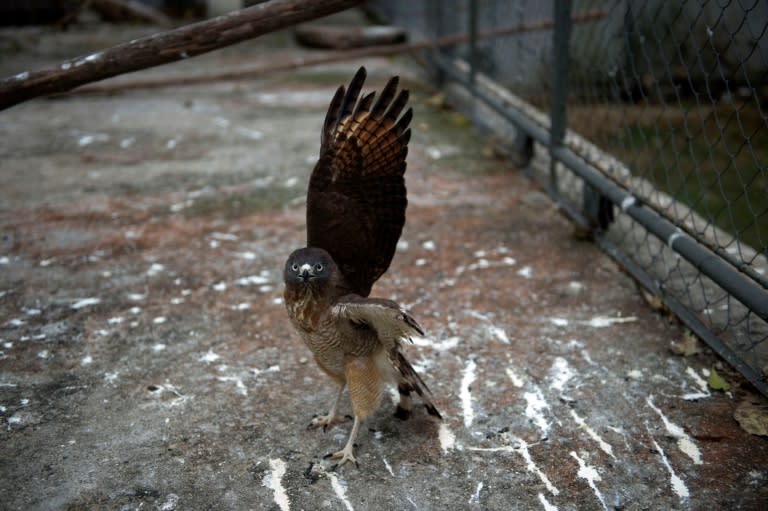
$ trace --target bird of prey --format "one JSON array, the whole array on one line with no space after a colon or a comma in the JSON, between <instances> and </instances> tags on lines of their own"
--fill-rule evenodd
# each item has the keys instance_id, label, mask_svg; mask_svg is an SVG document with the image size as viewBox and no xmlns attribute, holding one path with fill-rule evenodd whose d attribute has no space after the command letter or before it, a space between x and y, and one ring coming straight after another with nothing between
<instances>
[{"instance_id":1,"label":"bird of prey","mask_svg":"<svg viewBox=\"0 0 768 511\"><path fill-rule=\"evenodd\" d=\"M407 202L404 178L412 112L410 108L401 115L408 99L408 90L398 91L398 76L390 79L375 102L375 92L359 97L366 77L365 68L360 67L347 88L340 86L331 102L322 128L320 156L309 180L306 217L307 246L291 253L284 267L284 298L290 321L313 354L317 365L339 385L339 391L328 414L315 418L308 426L325 428L342 420L337 414L344 387L348 388L355 421L344 449L330 455L339 465L356 460L352 449L362 421L378 407L385 384L396 384L400 397L395 416L404 419L410 416L412 391L419 396L429 414L441 418L431 399L429 389L407 360L402 350L403 341L424 333L423 329L407 311L391 300L369 297L372 286L389 267L404 224Z\"/></svg>"}]
</instances>

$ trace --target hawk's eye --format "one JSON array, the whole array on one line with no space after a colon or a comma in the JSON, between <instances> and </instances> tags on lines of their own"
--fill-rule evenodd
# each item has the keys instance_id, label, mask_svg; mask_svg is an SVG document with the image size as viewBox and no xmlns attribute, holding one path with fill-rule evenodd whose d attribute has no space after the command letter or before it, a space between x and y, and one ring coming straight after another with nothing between
<instances>
[{"instance_id":1,"label":"hawk's eye","mask_svg":"<svg viewBox=\"0 0 768 511\"><path fill-rule=\"evenodd\" d=\"M299 269L299 265L296 263L294 263L291 267L292 271L297 272Z\"/></svg>"},{"instance_id":2,"label":"hawk's eye","mask_svg":"<svg viewBox=\"0 0 768 511\"><path fill-rule=\"evenodd\" d=\"M324 268L323 264L319 263L318 262L315 266L315 271L318 272L322 272Z\"/></svg>"}]
</instances>

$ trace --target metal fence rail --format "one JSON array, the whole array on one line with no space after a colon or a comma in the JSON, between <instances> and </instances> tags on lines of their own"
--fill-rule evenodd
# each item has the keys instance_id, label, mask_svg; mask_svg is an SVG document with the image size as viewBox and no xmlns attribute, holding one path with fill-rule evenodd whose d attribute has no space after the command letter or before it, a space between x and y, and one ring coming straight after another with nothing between
<instances>
[{"instance_id":1,"label":"metal fence rail","mask_svg":"<svg viewBox=\"0 0 768 511\"><path fill-rule=\"evenodd\" d=\"M601 246L764 394L768 395L768 72L768 3L758 0L740 2L603 0L537 2L533 0L381 0L368 3L378 16L409 29L412 39L430 39L454 33L468 33L468 42L430 52L425 56L438 77L459 84L472 99L470 115L496 129L516 133L510 139L517 158L577 222L588 228Z\"/></svg>"}]
</instances>

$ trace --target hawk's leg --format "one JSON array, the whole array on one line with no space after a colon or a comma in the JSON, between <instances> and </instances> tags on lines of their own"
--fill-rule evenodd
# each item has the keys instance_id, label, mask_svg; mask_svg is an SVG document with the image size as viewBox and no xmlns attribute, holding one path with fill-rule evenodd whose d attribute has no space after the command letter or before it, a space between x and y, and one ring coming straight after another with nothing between
<instances>
[{"instance_id":1,"label":"hawk's leg","mask_svg":"<svg viewBox=\"0 0 768 511\"><path fill-rule=\"evenodd\" d=\"M330 455L330 459L337 459L340 461L333 467L335 468L342 465L347 462L353 462L357 466L357 461L353 453L355 440L358 433L361 422L362 422L360 416L355 416L353 426L348 441L343 449Z\"/></svg>"},{"instance_id":2,"label":"hawk's leg","mask_svg":"<svg viewBox=\"0 0 768 511\"><path fill-rule=\"evenodd\" d=\"M330 426L336 423L341 423L346 421L345 417L338 416L337 412L339 405L345 386L342 384L331 408L331 409L327 415L323 415L313 418L308 427L308 429L312 429L322 427L324 431Z\"/></svg>"}]
</instances>

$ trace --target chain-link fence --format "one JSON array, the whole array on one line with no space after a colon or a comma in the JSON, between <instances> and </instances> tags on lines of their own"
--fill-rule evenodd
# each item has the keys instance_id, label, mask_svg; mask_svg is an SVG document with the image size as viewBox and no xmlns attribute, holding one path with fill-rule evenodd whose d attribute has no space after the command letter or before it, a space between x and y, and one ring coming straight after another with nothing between
<instances>
[{"instance_id":1,"label":"chain-link fence","mask_svg":"<svg viewBox=\"0 0 768 511\"><path fill-rule=\"evenodd\" d=\"M368 2L373 12L385 20L407 28L413 41L463 33L467 42L439 48L424 55L438 78L471 99L466 104L474 119L500 133L509 133L513 155L604 248L694 331L767 396L768 364L768 154L768 2L757 0L733 2L646 0L539 1L466 0L383 0Z\"/></svg>"}]
</instances>

